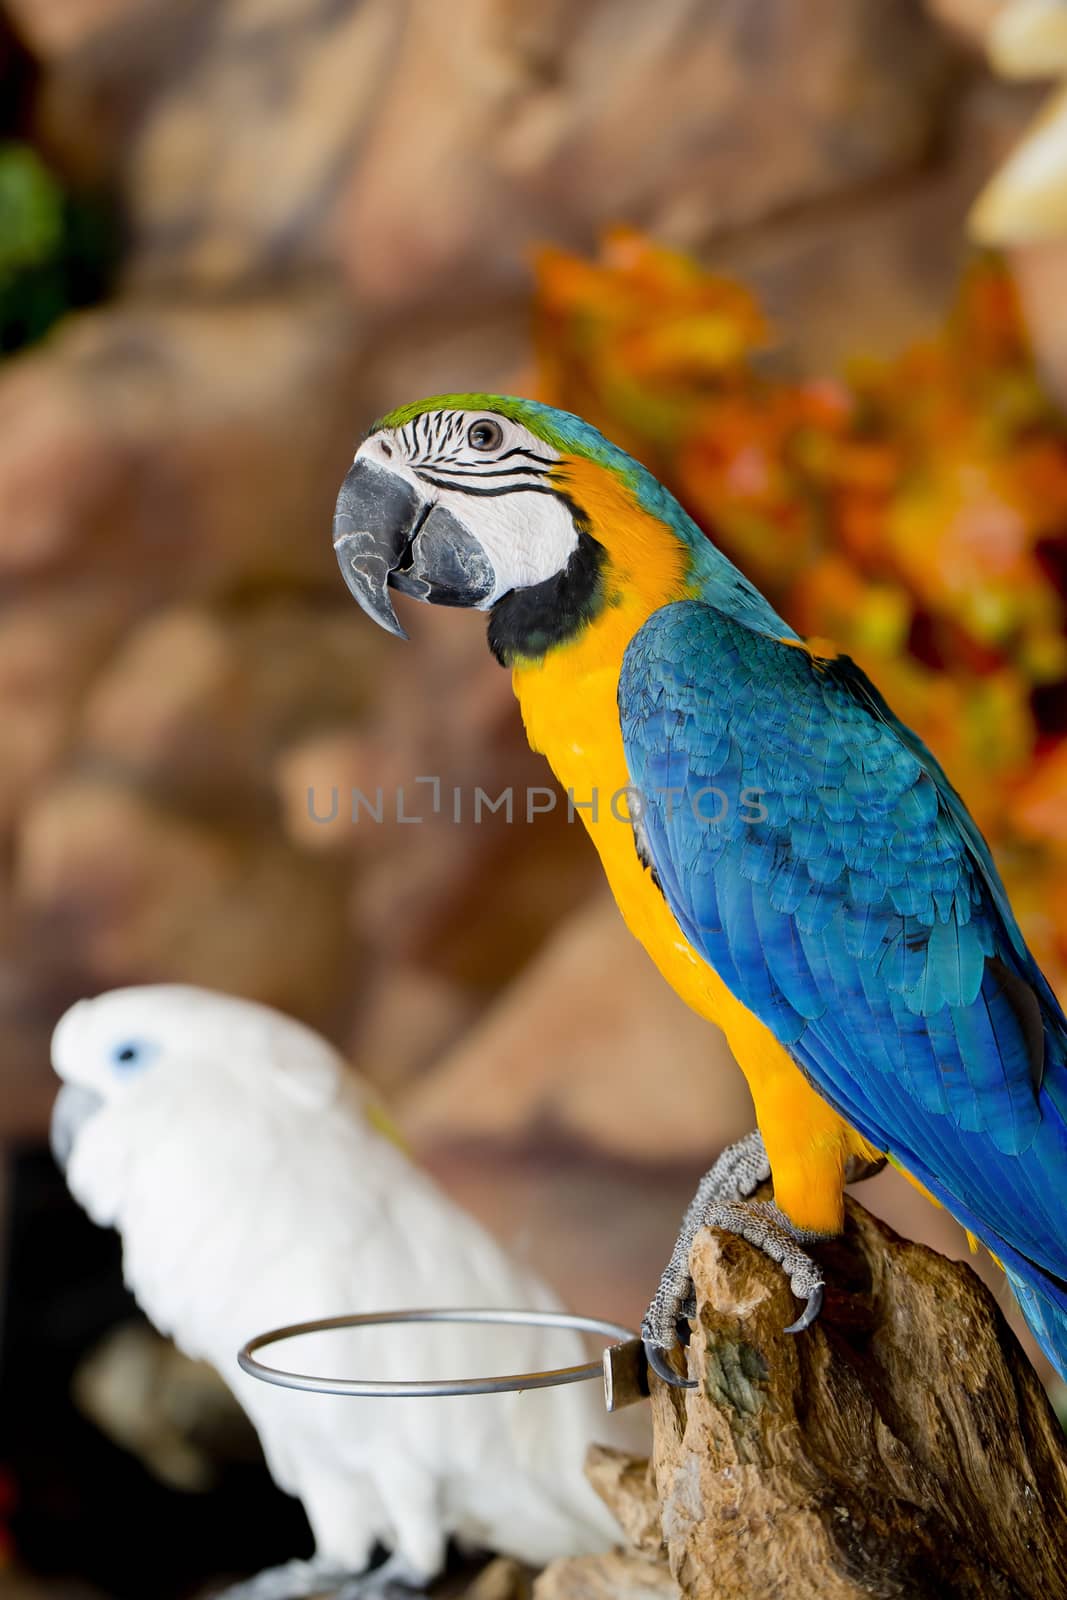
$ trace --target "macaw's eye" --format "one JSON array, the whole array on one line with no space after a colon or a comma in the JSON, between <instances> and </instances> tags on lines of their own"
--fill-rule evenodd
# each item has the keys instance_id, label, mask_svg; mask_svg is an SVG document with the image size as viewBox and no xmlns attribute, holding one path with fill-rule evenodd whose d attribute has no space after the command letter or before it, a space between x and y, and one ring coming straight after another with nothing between
<instances>
[{"instance_id":1,"label":"macaw's eye","mask_svg":"<svg viewBox=\"0 0 1067 1600\"><path fill-rule=\"evenodd\" d=\"M499 423L491 419L481 419L471 424L468 432L467 439L471 447L478 450L489 451L497 448L503 441L503 431Z\"/></svg>"},{"instance_id":2,"label":"macaw's eye","mask_svg":"<svg viewBox=\"0 0 1067 1600\"><path fill-rule=\"evenodd\" d=\"M156 1053L156 1046L143 1040L127 1039L115 1045L111 1051L111 1062L116 1069L123 1072L135 1070L146 1065Z\"/></svg>"}]
</instances>

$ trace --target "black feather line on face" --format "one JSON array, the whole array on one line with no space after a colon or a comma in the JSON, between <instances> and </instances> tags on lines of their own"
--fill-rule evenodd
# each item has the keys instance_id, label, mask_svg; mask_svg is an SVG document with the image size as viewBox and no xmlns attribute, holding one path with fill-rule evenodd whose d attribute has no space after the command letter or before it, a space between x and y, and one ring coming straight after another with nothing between
<instances>
[{"instance_id":1,"label":"black feather line on face","mask_svg":"<svg viewBox=\"0 0 1067 1600\"><path fill-rule=\"evenodd\" d=\"M517 455L525 456L526 461L548 468L559 466L559 458L547 458L539 455L523 446L515 446L492 458L497 462L506 460Z\"/></svg>"},{"instance_id":2,"label":"black feather line on face","mask_svg":"<svg viewBox=\"0 0 1067 1600\"><path fill-rule=\"evenodd\" d=\"M515 479L525 473L533 477L546 478L550 476L549 469L529 466L522 462L509 467L487 468L471 464L452 464L452 458L439 457L412 469L420 476L424 476L423 467L432 467L434 472L457 481L455 486L462 489L466 486L459 478L489 479L509 477Z\"/></svg>"},{"instance_id":3,"label":"black feather line on face","mask_svg":"<svg viewBox=\"0 0 1067 1600\"><path fill-rule=\"evenodd\" d=\"M418 453L418 435L413 423L407 423L402 430L399 437L409 458Z\"/></svg>"},{"instance_id":4,"label":"black feather line on face","mask_svg":"<svg viewBox=\"0 0 1067 1600\"><path fill-rule=\"evenodd\" d=\"M474 497L496 497L510 494L527 493L539 493L564 498L559 491L547 485L537 484L515 483L489 487L484 487L440 478L428 472L414 468L415 475L422 481L439 488L451 490Z\"/></svg>"}]
</instances>

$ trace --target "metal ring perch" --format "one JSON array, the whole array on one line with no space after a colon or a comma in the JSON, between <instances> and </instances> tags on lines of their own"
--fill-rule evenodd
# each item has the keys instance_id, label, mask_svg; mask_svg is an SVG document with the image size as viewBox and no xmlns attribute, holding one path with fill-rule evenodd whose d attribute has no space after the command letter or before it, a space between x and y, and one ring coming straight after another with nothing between
<instances>
[{"instance_id":1,"label":"metal ring perch","mask_svg":"<svg viewBox=\"0 0 1067 1600\"><path fill-rule=\"evenodd\" d=\"M628 1351L639 1342L629 1329L610 1321L557 1311L457 1308L390 1311L350 1315L293 1324L265 1332L248 1341L238 1353L238 1364L248 1375L282 1387L343 1396L421 1398L531 1390L587 1381L604 1376L608 1410L626 1402L614 1397L612 1354L623 1346ZM461 1379L405 1380L376 1380L357 1378L325 1378L270 1366L256 1359L255 1353L269 1345L309 1334L361 1327L419 1323L499 1324L515 1326L555 1328L602 1335L617 1342L599 1361L546 1371Z\"/></svg>"}]
</instances>

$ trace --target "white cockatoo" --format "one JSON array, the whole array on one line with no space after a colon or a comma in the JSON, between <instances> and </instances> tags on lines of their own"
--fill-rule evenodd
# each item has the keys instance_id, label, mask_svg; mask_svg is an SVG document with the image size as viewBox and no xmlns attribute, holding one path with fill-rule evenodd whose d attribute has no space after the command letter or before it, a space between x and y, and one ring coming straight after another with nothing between
<instances>
[{"instance_id":1,"label":"white cockatoo","mask_svg":"<svg viewBox=\"0 0 1067 1600\"><path fill-rule=\"evenodd\" d=\"M316 1592L323 1582L364 1571L377 1544L394 1554L388 1570L408 1582L424 1582L442 1570L449 1537L540 1565L557 1556L607 1550L620 1531L582 1474L583 1457L606 1423L597 1384L470 1398L340 1398L273 1387L240 1372L235 1355L250 1336L284 1324L356 1312L414 1307L555 1307L553 1294L421 1173L398 1147L370 1092L330 1045L305 1026L263 1006L187 986L147 986L114 991L72 1006L55 1029L52 1061L63 1083L53 1114L53 1147L74 1195L97 1224L114 1226L122 1236L125 1279L147 1316L187 1354L215 1365L257 1428L273 1478L304 1504L317 1549L311 1564L289 1564L284 1583L247 1590L258 1595ZM305 1336L265 1358L303 1372L382 1378L454 1377L572 1365L589 1359L577 1334L553 1330L434 1324Z\"/></svg>"}]
</instances>

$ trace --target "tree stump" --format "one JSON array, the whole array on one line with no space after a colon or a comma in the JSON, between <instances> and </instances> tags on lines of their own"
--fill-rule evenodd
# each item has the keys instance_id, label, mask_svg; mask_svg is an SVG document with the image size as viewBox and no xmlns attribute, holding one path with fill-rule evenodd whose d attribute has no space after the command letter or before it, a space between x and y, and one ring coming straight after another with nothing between
<instances>
[{"instance_id":1,"label":"tree stump","mask_svg":"<svg viewBox=\"0 0 1067 1600\"><path fill-rule=\"evenodd\" d=\"M845 1237L819 1252L827 1272L826 1304L812 1330L797 1337L783 1332L796 1307L780 1271L743 1241L708 1230L698 1237L691 1257L699 1309L686 1359L697 1390L672 1390L653 1377L654 1479L669 1566L683 1593L704 1600L848 1600L905 1597L909 1600L1048 1600L1067 1595L1067 1444L1042 1388L988 1290L968 1267L901 1238L850 1200Z\"/></svg>"}]
</instances>

